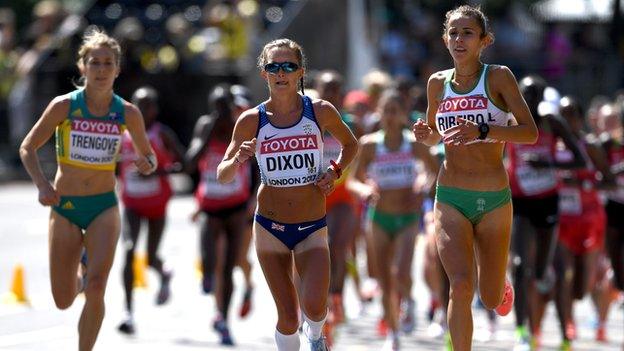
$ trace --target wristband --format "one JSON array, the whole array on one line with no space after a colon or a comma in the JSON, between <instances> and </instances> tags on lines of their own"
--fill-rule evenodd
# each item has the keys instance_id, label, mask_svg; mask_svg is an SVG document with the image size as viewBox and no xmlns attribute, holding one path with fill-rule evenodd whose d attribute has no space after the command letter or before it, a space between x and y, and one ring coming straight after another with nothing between
<instances>
[{"instance_id":1,"label":"wristband","mask_svg":"<svg viewBox=\"0 0 624 351\"><path fill-rule=\"evenodd\" d=\"M336 174L338 180L342 175L342 169L334 160L330 160L330 168L332 168Z\"/></svg>"},{"instance_id":2,"label":"wristband","mask_svg":"<svg viewBox=\"0 0 624 351\"><path fill-rule=\"evenodd\" d=\"M151 168L152 171L156 170L157 166L157 159L155 155L153 154L149 154L145 156L147 160L148 163L150 164Z\"/></svg>"}]
</instances>

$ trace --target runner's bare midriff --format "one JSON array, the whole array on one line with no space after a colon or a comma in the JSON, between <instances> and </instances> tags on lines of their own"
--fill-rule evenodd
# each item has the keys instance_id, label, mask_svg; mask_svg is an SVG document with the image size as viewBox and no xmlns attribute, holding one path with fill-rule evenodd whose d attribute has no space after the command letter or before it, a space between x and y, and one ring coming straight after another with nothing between
<instances>
[{"instance_id":1,"label":"runner's bare midriff","mask_svg":"<svg viewBox=\"0 0 624 351\"><path fill-rule=\"evenodd\" d=\"M290 187L280 188L263 185L260 186L258 193L258 213L267 218L284 223L296 223L315 220L319 219L325 216L325 197L317 186L312 184L298 187Z\"/></svg>"},{"instance_id":2,"label":"runner's bare midriff","mask_svg":"<svg viewBox=\"0 0 624 351\"><path fill-rule=\"evenodd\" d=\"M505 188L509 186L509 182L507 174L502 161L504 144L492 144L480 143L478 144L446 147L446 158L442 165L438 179L438 184L444 186L480 191L497 191Z\"/></svg>"},{"instance_id":3,"label":"runner's bare midriff","mask_svg":"<svg viewBox=\"0 0 624 351\"><path fill-rule=\"evenodd\" d=\"M407 214L419 211L422 203L423 196L421 195L414 194L413 190L409 188L403 188L399 189L383 190L379 199L375 206L376 209L385 213L394 214Z\"/></svg>"},{"instance_id":4,"label":"runner's bare midriff","mask_svg":"<svg viewBox=\"0 0 624 351\"><path fill-rule=\"evenodd\" d=\"M82 196L99 194L109 192L115 190L115 180L114 171L105 171L82 168L70 165L60 164L57 169L57 173L55 179L55 187L60 195L77 196Z\"/></svg>"}]
</instances>

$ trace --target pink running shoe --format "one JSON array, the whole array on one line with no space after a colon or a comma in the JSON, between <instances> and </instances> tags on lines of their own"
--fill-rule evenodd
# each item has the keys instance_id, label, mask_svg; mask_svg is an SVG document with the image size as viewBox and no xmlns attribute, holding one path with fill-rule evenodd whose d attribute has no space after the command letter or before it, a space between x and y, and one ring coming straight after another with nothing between
<instances>
[{"instance_id":1,"label":"pink running shoe","mask_svg":"<svg viewBox=\"0 0 624 351\"><path fill-rule=\"evenodd\" d=\"M505 283L503 299L499 306L495 308L496 313L501 316L505 316L510 313L512 309L514 301L514 290L512 285L508 279L506 279Z\"/></svg>"}]
</instances>

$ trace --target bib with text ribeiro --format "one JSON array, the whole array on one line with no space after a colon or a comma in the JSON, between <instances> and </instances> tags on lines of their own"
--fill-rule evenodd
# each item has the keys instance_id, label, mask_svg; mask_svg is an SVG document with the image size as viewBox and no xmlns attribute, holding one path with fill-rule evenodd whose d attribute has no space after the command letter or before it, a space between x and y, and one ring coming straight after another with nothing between
<instances>
[{"instance_id":1,"label":"bib with text ribeiro","mask_svg":"<svg viewBox=\"0 0 624 351\"><path fill-rule=\"evenodd\" d=\"M436 116L436 127L442 137L446 136L448 129L458 124L458 120L462 119L476 123L498 124L497 121L488 110L488 106L489 102L488 98L482 95L473 95L469 96L451 97L445 99L440 102ZM488 138L484 142L497 142Z\"/></svg>"}]
</instances>

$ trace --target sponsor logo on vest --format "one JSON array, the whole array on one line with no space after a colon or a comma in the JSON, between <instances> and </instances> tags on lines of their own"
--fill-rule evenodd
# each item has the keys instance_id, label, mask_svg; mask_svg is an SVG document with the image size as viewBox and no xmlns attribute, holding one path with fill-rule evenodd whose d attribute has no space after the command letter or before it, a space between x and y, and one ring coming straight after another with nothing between
<instances>
[{"instance_id":1,"label":"sponsor logo on vest","mask_svg":"<svg viewBox=\"0 0 624 351\"><path fill-rule=\"evenodd\" d=\"M104 121L99 121L83 119L74 119L72 122L72 130L75 131L94 133L107 134L120 134L120 128L118 124Z\"/></svg>"},{"instance_id":2,"label":"sponsor logo on vest","mask_svg":"<svg viewBox=\"0 0 624 351\"><path fill-rule=\"evenodd\" d=\"M264 138L264 140L269 140L273 138L279 134L276 134L278 133L274 134L270 136L265 135Z\"/></svg>"},{"instance_id":3,"label":"sponsor logo on vest","mask_svg":"<svg viewBox=\"0 0 624 351\"><path fill-rule=\"evenodd\" d=\"M378 156L376 156L375 162L377 163L390 162L406 162L406 163L411 161L413 156L410 152L393 152L389 153L385 153Z\"/></svg>"},{"instance_id":4,"label":"sponsor logo on vest","mask_svg":"<svg viewBox=\"0 0 624 351\"><path fill-rule=\"evenodd\" d=\"M302 127L305 134L310 135L308 134L313 134L313 132L314 132L311 124L309 123L304 123Z\"/></svg>"},{"instance_id":5,"label":"sponsor logo on vest","mask_svg":"<svg viewBox=\"0 0 624 351\"><path fill-rule=\"evenodd\" d=\"M479 110L486 109L488 105L488 101L487 98L481 95L475 95L471 96L454 97L445 99L440 102L437 113L457 112L460 111Z\"/></svg>"},{"instance_id":6,"label":"sponsor logo on vest","mask_svg":"<svg viewBox=\"0 0 624 351\"><path fill-rule=\"evenodd\" d=\"M260 153L263 154L284 152L305 150L316 149L318 148L316 137L313 135L302 135L298 136L292 136L279 138L268 141L263 141L260 146Z\"/></svg>"},{"instance_id":7,"label":"sponsor logo on vest","mask_svg":"<svg viewBox=\"0 0 624 351\"><path fill-rule=\"evenodd\" d=\"M436 121L440 131L442 132L458 124L457 121L460 118L476 123L491 123L496 122L490 113L487 112L488 104L488 98L482 95L474 95L470 96L452 97L444 99L440 102L437 113Z\"/></svg>"}]
</instances>

